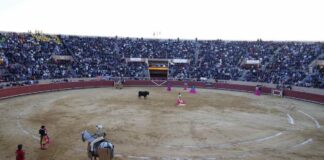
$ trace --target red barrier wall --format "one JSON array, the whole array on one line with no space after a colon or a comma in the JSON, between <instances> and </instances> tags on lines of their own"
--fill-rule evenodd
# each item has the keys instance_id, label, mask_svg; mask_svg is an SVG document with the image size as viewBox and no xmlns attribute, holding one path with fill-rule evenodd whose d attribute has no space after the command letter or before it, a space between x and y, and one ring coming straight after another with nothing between
<instances>
[{"instance_id":1,"label":"red barrier wall","mask_svg":"<svg viewBox=\"0 0 324 160\"><path fill-rule=\"evenodd\" d=\"M301 100L305 100L318 103L324 104L324 95L320 95L311 93L307 93L298 91L285 90L284 93L284 97L294 98L297 99Z\"/></svg>"},{"instance_id":2,"label":"red barrier wall","mask_svg":"<svg viewBox=\"0 0 324 160\"><path fill-rule=\"evenodd\" d=\"M0 99L17 96L22 95L30 94L34 93L45 92L61 90L72 89L86 88L105 87L109 87L113 86L113 81L82 81L80 82L76 82L60 83L44 84L40 84L28 86L15 87L11 88L1 89L0 92Z\"/></svg>"},{"instance_id":3,"label":"red barrier wall","mask_svg":"<svg viewBox=\"0 0 324 160\"><path fill-rule=\"evenodd\" d=\"M54 91L60 90L73 89L87 88L104 87L112 87L114 83L113 81L82 81L78 82L57 83L49 84L42 84L27 86L8 88L4 89L0 89L0 99L22 95L32 94L34 93ZM193 85L199 88L210 88L219 89L240 91L247 92L255 92L255 86L251 86L235 84L221 83L215 83L211 85L207 85L202 82L187 82L189 89ZM155 81L133 80L129 80L124 83L125 86L150 86L155 87L162 86L164 87L168 85L180 87L183 87L185 82L181 81ZM296 91L284 90L284 96L288 97L317 103L324 104L324 95L315 94ZM266 87L262 87L261 92L264 94L271 94L271 88Z\"/></svg>"},{"instance_id":4,"label":"red barrier wall","mask_svg":"<svg viewBox=\"0 0 324 160\"><path fill-rule=\"evenodd\" d=\"M247 92L255 92L256 86L251 86L235 84L219 83L215 83L214 86L217 89L231 90ZM262 87L261 90L262 94L271 94L271 91L272 89L268 87Z\"/></svg>"}]
</instances>

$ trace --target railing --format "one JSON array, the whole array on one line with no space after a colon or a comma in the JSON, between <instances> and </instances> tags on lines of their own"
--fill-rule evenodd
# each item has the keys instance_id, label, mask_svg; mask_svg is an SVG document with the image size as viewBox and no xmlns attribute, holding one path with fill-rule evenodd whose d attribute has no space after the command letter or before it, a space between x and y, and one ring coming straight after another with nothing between
<instances>
[{"instance_id":1,"label":"railing","mask_svg":"<svg viewBox=\"0 0 324 160\"><path fill-rule=\"evenodd\" d=\"M99 87L114 87L114 81L110 80L95 80L91 79L91 80L72 81L59 83L50 83L38 84L26 86L15 87L0 89L0 99L8 98L18 96L46 92L63 90L74 89L94 88ZM218 89L227 90L246 92L255 92L255 86L252 85L236 84L226 82L226 83L221 82L213 83L207 82L185 81L187 82L181 81L169 81L159 80L155 81L147 80L127 80L124 82L124 86L134 86L157 87L164 87L170 85L176 87L184 87L185 82L189 87L194 86L198 88ZM308 101L321 104L324 104L324 95L291 90L284 90L284 96L287 97L301 100ZM261 89L262 94L271 94L272 87L263 86Z\"/></svg>"}]
</instances>

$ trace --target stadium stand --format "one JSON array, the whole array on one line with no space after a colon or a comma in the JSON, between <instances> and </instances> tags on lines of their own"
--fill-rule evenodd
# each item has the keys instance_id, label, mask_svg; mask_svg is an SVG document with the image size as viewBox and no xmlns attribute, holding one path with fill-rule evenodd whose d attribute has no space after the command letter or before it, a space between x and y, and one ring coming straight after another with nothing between
<instances>
[{"instance_id":1,"label":"stadium stand","mask_svg":"<svg viewBox=\"0 0 324 160\"><path fill-rule=\"evenodd\" d=\"M133 38L105 37L93 37L58 35L49 35L38 33L20 33L0 32L0 82L9 82L13 85L20 85L16 83L37 83L37 80L68 78L119 77L131 77L134 79L140 79L149 77L148 69L149 64L144 61L133 63L126 62L126 58L183 59L188 59L191 63L168 63L168 78L175 79L194 79L199 81L202 78L221 80L236 80L254 82L262 82L276 84L292 85L306 87L324 88L324 67L320 65L311 65L315 60L323 61L324 48L324 44L319 42L279 42L256 40L258 41L231 41L215 40L209 41L197 40L184 40L176 39L172 40ZM247 65L251 62L257 65Z\"/></svg>"}]
</instances>

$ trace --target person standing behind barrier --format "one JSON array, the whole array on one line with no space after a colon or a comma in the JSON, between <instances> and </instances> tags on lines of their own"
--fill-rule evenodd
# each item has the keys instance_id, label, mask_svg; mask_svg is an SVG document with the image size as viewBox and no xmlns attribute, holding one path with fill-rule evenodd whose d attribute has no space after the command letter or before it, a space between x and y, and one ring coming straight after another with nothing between
<instances>
[{"instance_id":1,"label":"person standing behind barrier","mask_svg":"<svg viewBox=\"0 0 324 160\"><path fill-rule=\"evenodd\" d=\"M26 151L22 150L23 145L21 144L20 143L17 147L18 149L16 151L16 160L25 160L25 152Z\"/></svg>"},{"instance_id":2,"label":"person standing behind barrier","mask_svg":"<svg viewBox=\"0 0 324 160\"><path fill-rule=\"evenodd\" d=\"M169 91L169 92L173 89L171 89L172 87L170 86L172 85L168 83L167 86L167 91Z\"/></svg>"},{"instance_id":3,"label":"person standing behind barrier","mask_svg":"<svg viewBox=\"0 0 324 160\"><path fill-rule=\"evenodd\" d=\"M184 90L187 90L188 87L188 83L186 81L184 84Z\"/></svg>"}]
</instances>

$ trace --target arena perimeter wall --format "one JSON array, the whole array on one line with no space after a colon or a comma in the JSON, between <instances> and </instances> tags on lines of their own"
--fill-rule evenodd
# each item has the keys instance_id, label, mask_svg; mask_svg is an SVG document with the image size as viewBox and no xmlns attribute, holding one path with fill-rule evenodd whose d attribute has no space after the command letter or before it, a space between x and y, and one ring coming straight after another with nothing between
<instances>
[{"instance_id":1,"label":"arena perimeter wall","mask_svg":"<svg viewBox=\"0 0 324 160\"><path fill-rule=\"evenodd\" d=\"M55 83L43 84L39 84L27 86L15 87L10 88L0 89L0 99L8 98L18 96L46 92L63 90L74 89L94 88L103 87L114 87L114 81L80 81L78 82ZM246 92L255 92L255 86L243 85L239 84L219 83L190 82L187 82L188 86L188 90L193 85L198 88L218 89L227 90ZM124 86L135 87L164 87L168 85L175 87L184 87L185 82L181 81L159 81L137 80L127 80L124 84ZM315 103L324 104L324 95L303 92L290 90L284 90L284 96L290 98L313 102ZM261 94L271 94L272 88L266 87L261 87Z\"/></svg>"}]
</instances>

